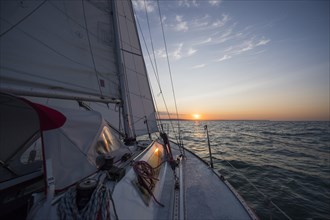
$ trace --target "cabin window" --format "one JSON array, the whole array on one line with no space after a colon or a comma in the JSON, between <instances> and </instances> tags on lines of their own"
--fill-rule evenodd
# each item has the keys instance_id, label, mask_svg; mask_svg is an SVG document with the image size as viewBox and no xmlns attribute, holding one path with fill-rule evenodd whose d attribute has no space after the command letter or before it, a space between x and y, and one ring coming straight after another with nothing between
<instances>
[{"instance_id":1,"label":"cabin window","mask_svg":"<svg viewBox=\"0 0 330 220\"><path fill-rule=\"evenodd\" d=\"M104 127L102 132L98 140L96 148L97 153L101 154L105 154L109 153L113 150L114 146L113 147L112 137L110 131L108 127Z\"/></svg>"},{"instance_id":2,"label":"cabin window","mask_svg":"<svg viewBox=\"0 0 330 220\"><path fill-rule=\"evenodd\" d=\"M31 164L37 161L41 161L42 159L42 149L41 138L38 138L35 142L31 144L29 148L22 154L20 160L22 164Z\"/></svg>"}]
</instances>

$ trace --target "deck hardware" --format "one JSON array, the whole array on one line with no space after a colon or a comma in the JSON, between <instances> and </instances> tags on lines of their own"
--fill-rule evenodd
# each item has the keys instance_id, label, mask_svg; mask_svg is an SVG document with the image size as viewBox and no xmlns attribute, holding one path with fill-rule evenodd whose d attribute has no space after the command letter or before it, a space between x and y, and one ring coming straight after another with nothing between
<instances>
[{"instance_id":1,"label":"deck hardware","mask_svg":"<svg viewBox=\"0 0 330 220\"><path fill-rule=\"evenodd\" d=\"M204 129L205 130L206 130L207 137L208 143L209 154L210 160L210 165L212 169L214 168L213 163L212 154L211 149L209 136L207 124L206 126L205 124Z\"/></svg>"}]
</instances>

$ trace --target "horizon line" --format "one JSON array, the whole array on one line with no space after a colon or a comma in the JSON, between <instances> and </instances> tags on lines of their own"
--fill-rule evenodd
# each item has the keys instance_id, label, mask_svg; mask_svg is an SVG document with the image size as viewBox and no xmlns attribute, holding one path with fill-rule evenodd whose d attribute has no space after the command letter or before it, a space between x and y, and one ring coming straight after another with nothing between
<instances>
[{"instance_id":1,"label":"horizon line","mask_svg":"<svg viewBox=\"0 0 330 220\"><path fill-rule=\"evenodd\" d=\"M265 121L282 122L330 122L330 119L326 120L312 120L308 119L302 120L281 120L263 119L157 119L155 120L162 121Z\"/></svg>"}]
</instances>

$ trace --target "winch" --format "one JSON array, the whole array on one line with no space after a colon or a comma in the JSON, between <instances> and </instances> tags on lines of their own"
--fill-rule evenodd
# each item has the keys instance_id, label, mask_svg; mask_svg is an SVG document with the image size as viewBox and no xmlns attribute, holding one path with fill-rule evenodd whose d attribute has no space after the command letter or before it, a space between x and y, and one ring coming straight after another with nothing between
<instances>
[{"instance_id":1,"label":"winch","mask_svg":"<svg viewBox=\"0 0 330 220\"><path fill-rule=\"evenodd\" d=\"M93 193L96 188L98 183L96 179L86 179L77 184L76 189L77 194L76 195L76 201L78 209L79 210L83 209L86 206L90 199Z\"/></svg>"},{"instance_id":2,"label":"winch","mask_svg":"<svg viewBox=\"0 0 330 220\"><path fill-rule=\"evenodd\" d=\"M112 156L103 154L104 155L99 155L96 159L96 163L99 169L102 170L108 170L112 167L114 162L114 158Z\"/></svg>"}]
</instances>

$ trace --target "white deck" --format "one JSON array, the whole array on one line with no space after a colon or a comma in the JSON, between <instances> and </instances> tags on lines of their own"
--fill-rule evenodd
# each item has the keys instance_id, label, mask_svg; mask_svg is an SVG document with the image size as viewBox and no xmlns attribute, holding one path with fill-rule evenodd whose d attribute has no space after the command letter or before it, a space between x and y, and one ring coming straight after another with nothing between
<instances>
[{"instance_id":1,"label":"white deck","mask_svg":"<svg viewBox=\"0 0 330 220\"><path fill-rule=\"evenodd\" d=\"M142 199L140 192L132 183L136 176L128 160L123 166L126 168L126 175L119 182L107 181L107 188L112 191L113 203L109 201L111 219L116 219L114 212L115 207L118 215L118 219L164 219L183 220L198 219L214 219L218 220L223 219L233 219L237 220L242 219L257 219L248 207L244 206L235 193L234 189L231 190L228 183L220 179L218 175L204 162L192 153L185 150L185 158L181 160L181 164L176 170L180 187L175 190L175 180L173 172L168 163L164 163L160 171L159 177L160 181L154 190L154 194L158 201L164 205L164 208L154 202L153 198L147 205ZM43 219L48 218L57 219L57 207L60 195L51 202L37 205L36 210L30 213L30 218L37 219ZM156 142L134 159L135 161L142 160L147 160L157 147L163 146ZM179 147L172 143L172 151L173 155L180 155ZM183 174L180 179L181 172Z\"/></svg>"},{"instance_id":2,"label":"white deck","mask_svg":"<svg viewBox=\"0 0 330 220\"><path fill-rule=\"evenodd\" d=\"M227 219L225 220L234 219L252 219L248 212L239 200L226 184L215 174L209 166L203 162L193 154L188 151L185 151L186 158L182 160L183 164L184 182L184 213L185 219ZM179 153L173 150L175 153ZM253 218L257 218L254 215Z\"/></svg>"}]
</instances>

